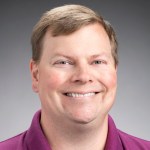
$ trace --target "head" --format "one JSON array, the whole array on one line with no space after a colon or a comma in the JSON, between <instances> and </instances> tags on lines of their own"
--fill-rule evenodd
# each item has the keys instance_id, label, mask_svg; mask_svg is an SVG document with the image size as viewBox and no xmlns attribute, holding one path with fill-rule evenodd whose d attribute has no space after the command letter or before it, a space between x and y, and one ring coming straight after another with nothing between
<instances>
[{"instance_id":1,"label":"head","mask_svg":"<svg viewBox=\"0 0 150 150\"><path fill-rule=\"evenodd\" d=\"M42 54L43 39L45 34L49 28L51 30L52 36L68 35L78 30L84 26L86 26L90 24L98 23L98 24L102 25L108 36L111 44L111 50L115 65L116 67L118 64L118 52L117 50L118 46L116 36L114 31L112 27L109 22L105 20L98 14L92 10L86 7L79 5L65 5L67 6L58 7L46 12L41 18L38 23L34 27L31 39L32 49L32 59L37 63L39 62Z\"/></svg>"},{"instance_id":2,"label":"head","mask_svg":"<svg viewBox=\"0 0 150 150\"><path fill-rule=\"evenodd\" d=\"M71 121L77 123L89 123L94 121L100 122L99 118L103 119L110 109L115 99L117 77L116 76L116 67L118 63L117 50L117 43L115 34L110 24L92 10L86 7L78 5L67 5L65 6L55 8L45 13L35 27L32 36L32 44L33 56L30 64L32 79L32 84L34 91L38 93L41 101L42 107L43 117L46 120L52 119L53 122L64 123Z\"/></svg>"}]
</instances>

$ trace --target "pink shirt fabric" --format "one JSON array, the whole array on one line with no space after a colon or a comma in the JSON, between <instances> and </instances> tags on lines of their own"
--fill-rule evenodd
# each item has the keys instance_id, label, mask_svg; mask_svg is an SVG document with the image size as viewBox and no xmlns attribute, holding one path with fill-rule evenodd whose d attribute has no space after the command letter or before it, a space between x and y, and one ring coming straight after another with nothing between
<instances>
[{"instance_id":1,"label":"pink shirt fabric","mask_svg":"<svg viewBox=\"0 0 150 150\"><path fill-rule=\"evenodd\" d=\"M9 139L2 142L0 142L0 150L52 150L46 138L43 133L42 129L40 125L40 121L41 111L38 111L34 116L30 127L28 130L14 137ZM117 129L113 120L109 115L108 128L108 132L107 139L105 147L105 150L150 150L150 141L143 140L130 135L123 132Z\"/></svg>"}]
</instances>

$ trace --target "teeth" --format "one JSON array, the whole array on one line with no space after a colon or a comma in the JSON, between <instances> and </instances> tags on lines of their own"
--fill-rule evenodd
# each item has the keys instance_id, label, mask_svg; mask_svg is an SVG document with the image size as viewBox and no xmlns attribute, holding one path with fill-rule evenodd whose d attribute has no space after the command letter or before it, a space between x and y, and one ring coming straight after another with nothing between
<instances>
[{"instance_id":1,"label":"teeth","mask_svg":"<svg viewBox=\"0 0 150 150\"><path fill-rule=\"evenodd\" d=\"M70 97L89 97L94 95L96 94L92 92L90 93L81 94L79 93L67 93L66 95Z\"/></svg>"}]
</instances>

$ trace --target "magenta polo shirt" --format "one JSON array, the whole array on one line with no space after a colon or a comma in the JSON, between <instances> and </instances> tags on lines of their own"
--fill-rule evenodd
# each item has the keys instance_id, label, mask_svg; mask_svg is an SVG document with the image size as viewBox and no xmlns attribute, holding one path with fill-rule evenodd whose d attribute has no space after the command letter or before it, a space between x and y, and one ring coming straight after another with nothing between
<instances>
[{"instance_id":1,"label":"magenta polo shirt","mask_svg":"<svg viewBox=\"0 0 150 150\"><path fill-rule=\"evenodd\" d=\"M14 137L0 143L0 150L52 150L49 145L46 138L43 133L40 124L40 119L41 113L42 112L38 111L33 118L30 128L26 131ZM105 150L150 150L150 141L146 141L132 136L125 133L117 129L111 117L109 116L108 134L106 143L105 148Z\"/></svg>"}]
</instances>

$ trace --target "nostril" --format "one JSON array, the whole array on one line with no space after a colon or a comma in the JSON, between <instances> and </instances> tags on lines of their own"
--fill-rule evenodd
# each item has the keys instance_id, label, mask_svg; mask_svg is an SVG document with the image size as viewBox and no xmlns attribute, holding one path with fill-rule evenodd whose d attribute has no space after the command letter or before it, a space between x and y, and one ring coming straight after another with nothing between
<instances>
[{"instance_id":1,"label":"nostril","mask_svg":"<svg viewBox=\"0 0 150 150\"><path fill-rule=\"evenodd\" d=\"M85 78L81 79L80 77L80 79L73 81L76 83L86 83L91 82L93 81Z\"/></svg>"},{"instance_id":2,"label":"nostril","mask_svg":"<svg viewBox=\"0 0 150 150\"><path fill-rule=\"evenodd\" d=\"M79 75L73 75L72 80L72 81L77 83L81 82L84 83L89 82L93 82L93 80L91 76L87 74L82 75L84 74L77 74Z\"/></svg>"},{"instance_id":3,"label":"nostril","mask_svg":"<svg viewBox=\"0 0 150 150\"><path fill-rule=\"evenodd\" d=\"M94 81L93 80L92 75L92 71L90 69L87 65L88 64L81 64L77 66L76 67L76 68L73 73L72 76L72 82L81 83L85 83Z\"/></svg>"}]
</instances>

